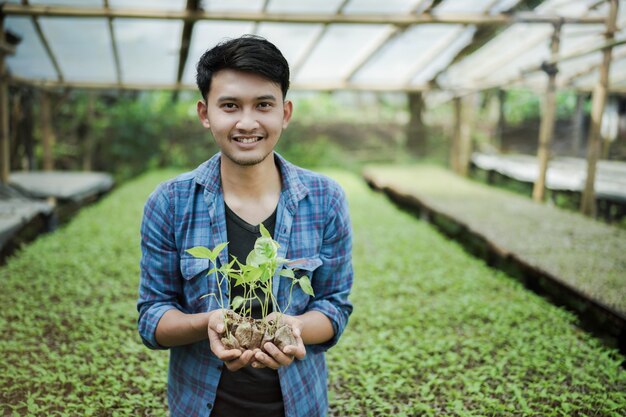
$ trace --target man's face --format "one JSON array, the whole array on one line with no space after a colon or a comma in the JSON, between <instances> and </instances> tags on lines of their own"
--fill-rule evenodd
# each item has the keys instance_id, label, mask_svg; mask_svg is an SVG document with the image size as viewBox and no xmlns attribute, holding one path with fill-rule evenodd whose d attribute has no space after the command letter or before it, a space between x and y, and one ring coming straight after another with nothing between
<instances>
[{"instance_id":1,"label":"man's face","mask_svg":"<svg viewBox=\"0 0 626 417\"><path fill-rule=\"evenodd\" d=\"M280 137L282 130L287 127L292 111L292 104L288 101L283 101L282 91L278 85L256 74L232 70L221 70L214 74L206 102L199 101L197 107L199 117L203 125L211 130L217 145L227 159L240 166L248 166L255 165L265 160L272 152Z\"/></svg>"}]
</instances>

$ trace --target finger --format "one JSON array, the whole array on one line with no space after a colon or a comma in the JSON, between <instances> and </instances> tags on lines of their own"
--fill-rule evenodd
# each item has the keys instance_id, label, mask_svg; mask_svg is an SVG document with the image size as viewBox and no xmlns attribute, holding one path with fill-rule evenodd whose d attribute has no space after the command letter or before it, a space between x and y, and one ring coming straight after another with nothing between
<instances>
[{"instance_id":1,"label":"finger","mask_svg":"<svg viewBox=\"0 0 626 417\"><path fill-rule=\"evenodd\" d=\"M297 327L291 329L296 340L296 345L288 345L284 347L284 352L285 354L293 356L301 361L306 355L306 349L304 345L303 341L301 337L301 329Z\"/></svg>"},{"instance_id":2,"label":"finger","mask_svg":"<svg viewBox=\"0 0 626 417\"><path fill-rule=\"evenodd\" d=\"M263 366L268 367L275 370L279 368L281 364L277 362L274 358L267 354L263 352L258 352L255 356L255 360L263 365Z\"/></svg>"},{"instance_id":3,"label":"finger","mask_svg":"<svg viewBox=\"0 0 626 417\"><path fill-rule=\"evenodd\" d=\"M251 362L254 357L254 351L246 350L237 358L231 361L225 361L225 366L232 372L236 371L246 366Z\"/></svg>"},{"instance_id":4,"label":"finger","mask_svg":"<svg viewBox=\"0 0 626 417\"><path fill-rule=\"evenodd\" d=\"M291 364L293 361L293 356L285 354L285 353L272 343L269 342L264 345L265 351L269 357L275 361L281 366L285 366Z\"/></svg>"},{"instance_id":5,"label":"finger","mask_svg":"<svg viewBox=\"0 0 626 417\"><path fill-rule=\"evenodd\" d=\"M242 352L238 349L226 349L222 343L221 338L219 334L215 332L209 332L209 339L211 350L215 355L219 359L223 361L230 361L235 359L241 356Z\"/></svg>"}]
</instances>

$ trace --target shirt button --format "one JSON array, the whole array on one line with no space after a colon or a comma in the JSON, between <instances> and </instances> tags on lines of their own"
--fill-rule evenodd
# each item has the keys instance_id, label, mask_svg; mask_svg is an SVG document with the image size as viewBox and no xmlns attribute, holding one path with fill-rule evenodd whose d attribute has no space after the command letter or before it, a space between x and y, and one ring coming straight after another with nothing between
<instances>
[{"instance_id":1,"label":"shirt button","mask_svg":"<svg viewBox=\"0 0 626 417\"><path fill-rule=\"evenodd\" d=\"M207 403L207 407L209 410L212 409L212 403Z\"/></svg>"}]
</instances>

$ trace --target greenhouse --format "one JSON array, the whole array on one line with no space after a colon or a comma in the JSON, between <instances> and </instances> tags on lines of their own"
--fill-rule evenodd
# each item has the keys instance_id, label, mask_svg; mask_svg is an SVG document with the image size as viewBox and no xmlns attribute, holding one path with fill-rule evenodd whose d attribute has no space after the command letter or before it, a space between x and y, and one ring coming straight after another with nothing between
<instances>
[{"instance_id":1,"label":"greenhouse","mask_svg":"<svg viewBox=\"0 0 626 417\"><path fill-rule=\"evenodd\" d=\"M227 381L243 381L241 375L272 375L283 416L626 416L626 10L626 0L321 0L311 1L263 0L12 0L0 3L3 36L0 49L0 300L5 307L0 315L1 414L9 416L135 416L226 415ZM201 55L233 38L272 43L288 63L289 90L258 70L218 70L209 77L209 92L198 92ZM262 311L258 324L290 327L292 341L283 349L265 334L257 349L237 338L234 346L212 339L214 312L224 308L244 315ZM274 190L276 199L238 200L235 175L255 172L257 190ZM258 238L244 263L230 259L242 244L230 236L237 221ZM244 97L259 86L282 93L284 101L264 93L257 119L246 118ZM277 157L244 164L231 157L230 148L253 153L272 138ZM227 115L263 128L224 140L219 130ZM205 188L202 204L187 203L181 188L190 177ZM203 320L201 338L167 326L193 316ZM192 371L176 367L183 353L201 349ZM280 109L283 124L274 138L267 107ZM223 87L228 94L219 97L220 120L208 94ZM172 391L193 386L183 403ZM177 250L153 249L157 237ZM157 317L152 334L145 329L151 313ZM151 307L156 294L168 305ZM221 169L209 170L218 152ZM240 385L241 404L251 398ZM315 198L329 206L317 213ZM275 219L276 228L265 229L266 219ZM223 347L239 356L227 361ZM231 85L223 74L240 76ZM166 278L154 278L157 264Z\"/></svg>"}]
</instances>

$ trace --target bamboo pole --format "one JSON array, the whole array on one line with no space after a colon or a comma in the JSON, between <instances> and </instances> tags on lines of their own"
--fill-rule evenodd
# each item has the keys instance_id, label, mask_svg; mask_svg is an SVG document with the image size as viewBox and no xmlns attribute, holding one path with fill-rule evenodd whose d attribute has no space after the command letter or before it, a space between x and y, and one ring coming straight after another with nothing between
<instances>
[{"instance_id":1,"label":"bamboo pole","mask_svg":"<svg viewBox=\"0 0 626 417\"><path fill-rule=\"evenodd\" d=\"M594 89L592 97L591 126L588 143L587 158L587 174L585 183L585 187L582 194L580 211L584 214L590 216L595 217L596 213L595 191L594 186L595 182L597 161L601 151L601 122L606 102L608 86L612 47L610 46L603 50L603 59L598 82ZM618 0L610 0L610 10L606 23L607 29L605 35L608 44L613 40L616 28L616 22L618 11Z\"/></svg>"},{"instance_id":2,"label":"bamboo pole","mask_svg":"<svg viewBox=\"0 0 626 417\"><path fill-rule=\"evenodd\" d=\"M417 24L466 24L507 25L515 23L554 23L558 22L582 24L594 24L603 23L604 19L586 16L575 18L562 18L557 16L543 15L538 15L531 12L519 12L515 14L507 14L503 13L490 15L478 13L437 13L405 14L384 14L380 15L368 14L273 13L261 12L225 12L155 10L118 8L112 9L85 7L23 5L8 3L3 6L4 15L58 17L96 17L119 18L154 19L193 21L206 20L241 21L287 23L314 23L371 24L390 24L402 26Z\"/></svg>"},{"instance_id":3,"label":"bamboo pole","mask_svg":"<svg viewBox=\"0 0 626 417\"><path fill-rule=\"evenodd\" d=\"M533 200L540 202L543 201L545 194L545 187L548 164L550 157L550 151L553 135L555 122L556 106L556 76L558 71L555 64L544 66L548 79L543 105L539 136L539 143L537 156L539 165L539 170L537 179L534 184L532 194ZM561 25L557 24L554 28L553 35L551 41L551 55L553 58L558 55L560 41Z\"/></svg>"},{"instance_id":4,"label":"bamboo pole","mask_svg":"<svg viewBox=\"0 0 626 417\"><path fill-rule=\"evenodd\" d=\"M50 93L44 90L41 94L41 112L42 134L43 160L43 171L51 171L54 169L53 148L55 143L51 119L51 114Z\"/></svg>"}]
</instances>

